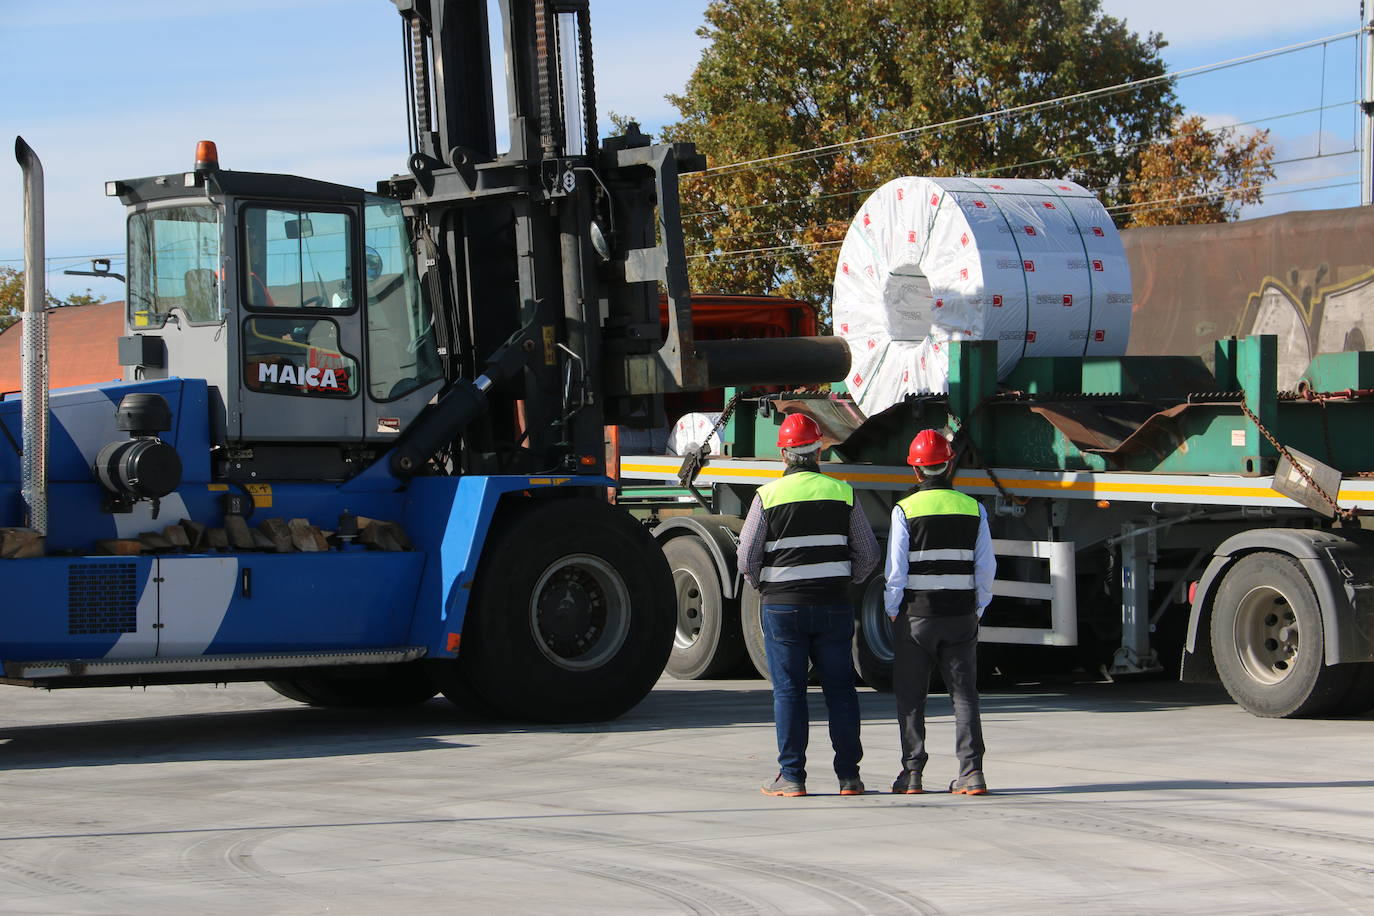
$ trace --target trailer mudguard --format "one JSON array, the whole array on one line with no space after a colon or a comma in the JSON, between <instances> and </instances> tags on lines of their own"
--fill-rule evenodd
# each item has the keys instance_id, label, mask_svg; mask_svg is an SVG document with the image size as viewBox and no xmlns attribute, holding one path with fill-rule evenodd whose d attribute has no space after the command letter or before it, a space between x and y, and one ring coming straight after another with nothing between
<instances>
[{"instance_id":1,"label":"trailer mudguard","mask_svg":"<svg viewBox=\"0 0 1374 916\"><path fill-rule=\"evenodd\" d=\"M1210 650L1210 605L1224 573L1237 558L1260 549L1288 554L1299 561L1312 584L1321 610L1325 635L1325 664L1374 661L1374 538L1364 532L1335 532L1317 529L1260 528L1232 536L1218 546L1198 585L1192 602L1182 662L1181 679L1186 682L1215 682L1217 678Z\"/></svg>"},{"instance_id":2,"label":"trailer mudguard","mask_svg":"<svg viewBox=\"0 0 1374 916\"><path fill-rule=\"evenodd\" d=\"M695 536L704 544L711 556L721 581L722 597L733 598L741 593L741 577L738 571L737 552L738 539L744 521L736 516L714 515L672 517L653 529L653 535L660 545L675 537Z\"/></svg>"}]
</instances>

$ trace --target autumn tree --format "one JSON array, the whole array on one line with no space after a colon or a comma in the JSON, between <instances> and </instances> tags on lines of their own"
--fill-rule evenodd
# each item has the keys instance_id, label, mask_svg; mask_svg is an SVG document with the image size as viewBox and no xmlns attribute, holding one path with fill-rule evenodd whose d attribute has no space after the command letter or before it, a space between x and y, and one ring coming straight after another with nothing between
<instances>
[{"instance_id":1,"label":"autumn tree","mask_svg":"<svg viewBox=\"0 0 1374 916\"><path fill-rule=\"evenodd\" d=\"M1165 133L1180 112L1158 52L1166 44L1157 33L1142 37L1100 10L1099 0L714 0L698 33L710 42L682 95L670 97L682 118L666 130L666 140L693 140L712 169L683 179L683 211L694 289L746 293L779 292L827 305L838 244L866 193L895 177L906 175L995 175L1009 177L1067 177L1096 190L1108 206L1128 202L1126 181L1141 145ZM1089 89L1151 79L1146 85L1041 105Z\"/></svg>"},{"instance_id":2,"label":"autumn tree","mask_svg":"<svg viewBox=\"0 0 1374 916\"><path fill-rule=\"evenodd\" d=\"M1200 115L1178 119L1168 139L1144 149L1129 176L1131 205L1124 208L1132 226L1153 226L1235 221L1243 205L1261 202L1263 185L1275 175L1272 165L1275 149L1268 143L1268 129L1242 135L1233 127L1208 129Z\"/></svg>"},{"instance_id":3,"label":"autumn tree","mask_svg":"<svg viewBox=\"0 0 1374 916\"><path fill-rule=\"evenodd\" d=\"M24 272L10 267L0 267L0 331L19 320L24 310ZM50 308L62 306L95 304L104 301L104 296L92 293L88 288L85 293L73 294L64 299L59 299L49 292L46 296L46 306Z\"/></svg>"}]
</instances>

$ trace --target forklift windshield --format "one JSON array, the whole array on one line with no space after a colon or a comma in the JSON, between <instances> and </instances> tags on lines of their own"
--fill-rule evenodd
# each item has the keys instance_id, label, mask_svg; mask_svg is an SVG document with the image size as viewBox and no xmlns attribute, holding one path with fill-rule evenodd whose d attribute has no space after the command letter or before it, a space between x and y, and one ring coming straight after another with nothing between
<instances>
[{"instance_id":1,"label":"forklift windshield","mask_svg":"<svg viewBox=\"0 0 1374 916\"><path fill-rule=\"evenodd\" d=\"M172 308L181 309L192 324L212 324L220 322L223 316L218 279L220 267L221 218L219 209L206 203L138 211L129 216L129 260L128 293L129 324L135 328L163 326Z\"/></svg>"}]
</instances>

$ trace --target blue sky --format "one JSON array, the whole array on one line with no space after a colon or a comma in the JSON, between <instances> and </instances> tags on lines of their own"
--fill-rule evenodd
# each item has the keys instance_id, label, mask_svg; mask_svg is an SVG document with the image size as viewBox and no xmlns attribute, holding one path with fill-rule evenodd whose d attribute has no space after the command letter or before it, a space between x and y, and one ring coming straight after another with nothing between
<instances>
[{"instance_id":1,"label":"blue sky","mask_svg":"<svg viewBox=\"0 0 1374 916\"><path fill-rule=\"evenodd\" d=\"M405 167L406 135L400 18L387 0L233 0L229 4L196 0L53 0L41 3L0 0L6 51L0 62L0 84L8 89L1 119L6 150L15 134L24 136L43 159L46 174L49 287L60 296L91 287L110 298L123 298L122 284L61 276L63 267L84 267L86 256L123 254L123 213L118 203L102 195L105 180L187 170L198 139L215 139L224 168L297 174L364 187ZM696 32L706 0L592 0L598 99L604 131L607 111L636 116L651 131L676 117L663 94L680 91L704 47ZM1141 32L1159 31L1171 42L1164 55L1170 69L1188 68L1355 29L1359 24L1359 0L1103 0L1103 9ZM1187 108L1215 123L1244 123L1357 99L1359 91L1354 38L1320 49L1183 80L1177 90ZM1357 132L1353 107L1267 121L1280 159L1302 160L1283 167L1272 197L1254 216L1286 209L1355 205L1359 188L1307 191L1309 187L1358 181L1357 156L1331 156L1351 148ZM18 267L22 255L21 176L16 164L0 184L0 264Z\"/></svg>"}]
</instances>

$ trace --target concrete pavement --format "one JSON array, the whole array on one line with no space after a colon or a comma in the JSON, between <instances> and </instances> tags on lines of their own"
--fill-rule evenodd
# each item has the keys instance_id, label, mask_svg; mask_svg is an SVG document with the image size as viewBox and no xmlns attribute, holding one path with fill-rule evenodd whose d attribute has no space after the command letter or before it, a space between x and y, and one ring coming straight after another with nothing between
<instances>
[{"instance_id":1,"label":"concrete pavement","mask_svg":"<svg viewBox=\"0 0 1374 916\"><path fill-rule=\"evenodd\" d=\"M1374 718L1285 722L1256 719L1229 703L1220 691L1166 682L1021 687L984 696L988 778L994 794L983 798L886 795L900 764L891 697L862 690L867 796L838 797L823 725L813 725L808 798L765 798L757 787L775 773L770 694L764 681L665 681L641 705L615 723L568 728L514 727L476 721L440 699L397 713L310 709L281 698L262 685L42 692L0 687L0 913L53 914L581 913L1353 913L1374 911ZM933 697L927 787L943 787L955 773L948 699Z\"/></svg>"}]
</instances>

